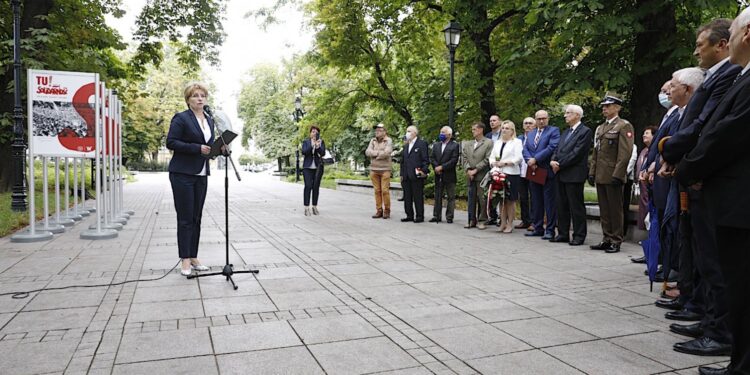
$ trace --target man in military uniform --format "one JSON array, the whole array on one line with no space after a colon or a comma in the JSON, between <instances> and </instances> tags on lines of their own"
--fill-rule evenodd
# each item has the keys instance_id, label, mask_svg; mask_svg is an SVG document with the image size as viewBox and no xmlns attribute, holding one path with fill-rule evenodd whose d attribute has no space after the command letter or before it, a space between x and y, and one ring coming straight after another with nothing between
<instances>
[{"instance_id":1,"label":"man in military uniform","mask_svg":"<svg viewBox=\"0 0 750 375\"><path fill-rule=\"evenodd\" d=\"M623 239L623 185L627 179L627 167L631 156L634 143L634 128L628 121L619 117L622 101L620 95L608 93L600 104L606 121L597 127L595 132L594 149L590 167L588 181L592 186L596 185L600 212L600 217L603 234L603 239L599 244L590 246L593 250L604 250L608 253L618 253Z\"/></svg>"}]
</instances>

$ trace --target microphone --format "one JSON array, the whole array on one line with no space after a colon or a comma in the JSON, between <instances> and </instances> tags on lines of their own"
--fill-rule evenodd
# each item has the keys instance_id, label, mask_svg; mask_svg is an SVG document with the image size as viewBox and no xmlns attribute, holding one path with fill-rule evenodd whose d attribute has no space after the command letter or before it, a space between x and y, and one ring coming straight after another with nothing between
<instances>
[{"instance_id":1,"label":"microphone","mask_svg":"<svg viewBox=\"0 0 750 375\"><path fill-rule=\"evenodd\" d=\"M208 115L208 117L213 118L213 114L212 110L209 105L204 105L203 110L206 115Z\"/></svg>"}]
</instances>

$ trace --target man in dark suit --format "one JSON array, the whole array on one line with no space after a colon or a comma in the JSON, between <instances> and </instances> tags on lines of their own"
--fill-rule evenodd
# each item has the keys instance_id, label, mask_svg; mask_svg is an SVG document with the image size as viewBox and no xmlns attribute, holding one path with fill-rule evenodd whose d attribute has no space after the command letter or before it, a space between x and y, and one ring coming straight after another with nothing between
<instances>
[{"instance_id":1,"label":"man in dark suit","mask_svg":"<svg viewBox=\"0 0 750 375\"><path fill-rule=\"evenodd\" d=\"M406 131L405 142L402 154L402 159L400 171L406 217L401 219L402 222L412 221L416 223L420 223L424 221L424 188L425 180L429 172L429 167L428 146L426 142L418 138L418 129L414 126L409 126Z\"/></svg>"},{"instance_id":2,"label":"man in dark suit","mask_svg":"<svg viewBox=\"0 0 750 375\"><path fill-rule=\"evenodd\" d=\"M521 177L519 187L519 197L521 213L521 223L515 226L516 229L529 229L532 223L529 196L529 180L525 178L525 175L527 167L524 160L521 165ZM535 129L536 125L534 118L530 117L525 117L522 124L524 132L521 136L517 137L522 141L524 148L528 139L528 134Z\"/></svg>"},{"instance_id":3,"label":"man in dark suit","mask_svg":"<svg viewBox=\"0 0 750 375\"><path fill-rule=\"evenodd\" d=\"M697 273L701 287L683 291L685 282L681 282L679 299L673 304L686 306L702 305L705 314L699 323L685 325L675 324L670 325L671 331L700 339L676 344L677 350L694 354L700 354L709 348L721 345L705 345L711 342L728 344L732 341L728 326L728 302L726 292L726 285L719 264L714 227L709 219L707 208L701 192L682 185L681 191L687 191L689 199L690 223L693 238L691 249L683 249L680 258L681 276L688 278ZM713 113L742 68L728 61L729 51L728 43L731 20L725 19L717 19L701 27L697 32L696 51L700 67L708 70L706 80L695 92L685 110L679 131L673 136L663 142L661 152L665 162L662 168L666 172L694 147L705 122ZM684 309L671 314L683 314L689 312ZM688 280L688 288L694 284L693 280Z\"/></svg>"},{"instance_id":4,"label":"man in dark suit","mask_svg":"<svg viewBox=\"0 0 750 375\"><path fill-rule=\"evenodd\" d=\"M457 179L456 174L456 166L458 162L459 155L458 144L452 140L452 130L448 125L441 128L439 138L439 142L435 142L432 147L430 162L435 173L435 203L434 205L433 218L429 221L439 223L442 219L442 198L444 191L447 195L446 220L449 224L453 222L455 206L455 191Z\"/></svg>"},{"instance_id":5,"label":"man in dark suit","mask_svg":"<svg viewBox=\"0 0 750 375\"><path fill-rule=\"evenodd\" d=\"M750 154L746 151L750 141L750 83L747 71L750 66L750 8L746 8L731 24L729 41L730 63L741 65L742 70L704 126L695 147L677 165L674 172L678 181L702 192L708 214L714 226L720 266L726 283L729 303L729 325L733 340L730 363L726 371L702 367L699 373L750 374L750 301L747 297L747 291L750 286L750 252L747 247L750 242L750 223L747 219L747 214L750 210L750 197L746 190L750 183L750 174L747 167L750 163Z\"/></svg>"},{"instance_id":6,"label":"man in dark suit","mask_svg":"<svg viewBox=\"0 0 750 375\"><path fill-rule=\"evenodd\" d=\"M523 149L523 156L528 166L533 169L541 168L547 171L546 181L543 185L530 180L529 187L531 195L532 216L534 231L525 236L540 236L547 241L555 237L556 213L554 175L550 167L550 160L559 143L561 133L557 127L549 127L549 114L543 110L538 110L534 116L538 127L528 134L528 139ZM546 231L544 226L546 212Z\"/></svg>"},{"instance_id":7,"label":"man in dark suit","mask_svg":"<svg viewBox=\"0 0 750 375\"><path fill-rule=\"evenodd\" d=\"M485 134L485 137L489 139L494 143L501 139L501 127L502 121L498 114L492 114L489 119L490 131ZM497 207L489 207L489 217L486 223L488 225L498 225L498 214Z\"/></svg>"},{"instance_id":8,"label":"man in dark suit","mask_svg":"<svg viewBox=\"0 0 750 375\"><path fill-rule=\"evenodd\" d=\"M584 201L584 184L588 176L588 156L593 138L592 131L582 123L583 109L577 105L567 105L565 109L565 121L571 127L562 134L560 143L553 156L550 164L555 176L557 187L558 235L550 242L567 242L572 246L582 245L587 235L586 216ZM569 234L571 220L573 224L573 235L571 241Z\"/></svg>"}]
</instances>

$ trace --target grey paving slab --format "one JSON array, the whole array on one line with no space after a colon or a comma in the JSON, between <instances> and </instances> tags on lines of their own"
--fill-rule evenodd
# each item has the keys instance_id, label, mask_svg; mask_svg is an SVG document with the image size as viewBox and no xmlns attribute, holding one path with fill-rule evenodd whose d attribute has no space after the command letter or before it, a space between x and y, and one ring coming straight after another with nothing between
<instances>
[{"instance_id":1,"label":"grey paving slab","mask_svg":"<svg viewBox=\"0 0 750 375\"><path fill-rule=\"evenodd\" d=\"M541 318L527 319L502 322L493 324L494 326L536 348L560 345L597 339L598 338L587 333L550 318Z\"/></svg>"},{"instance_id":2,"label":"grey paving slab","mask_svg":"<svg viewBox=\"0 0 750 375\"><path fill-rule=\"evenodd\" d=\"M584 312L596 310L596 306L576 302L557 295L547 295L543 296L539 296L516 298L510 298L511 301L544 315L552 316Z\"/></svg>"},{"instance_id":3,"label":"grey paving slab","mask_svg":"<svg viewBox=\"0 0 750 375\"><path fill-rule=\"evenodd\" d=\"M513 352L532 349L532 347L488 324L482 324L469 326L427 331L424 334L443 348L460 359L466 360Z\"/></svg>"},{"instance_id":4,"label":"grey paving slab","mask_svg":"<svg viewBox=\"0 0 750 375\"><path fill-rule=\"evenodd\" d=\"M419 363L388 339L383 337L321 344L310 345L309 349L327 373L331 375L340 374L364 374L416 367Z\"/></svg>"},{"instance_id":5,"label":"grey paving slab","mask_svg":"<svg viewBox=\"0 0 750 375\"><path fill-rule=\"evenodd\" d=\"M303 344L290 326L288 322L284 321L273 321L271 322L255 323L239 325L232 325L215 327L211 327L210 330L215 353L220 354L232 353L266 349L270 349L295 346Z\"/></svg>"},{"instance_id":6,"label":"grey paving slab","mask_svg":"<svg viewBox=\"0 0 750 375\"><path fill-rule=\"evenodd\" d=\"M159 302L170 301L195 300L200 298L201 294L199 290L198 285L193 283L192 283L178 287L179 293L174 286L142 287L136 288L133 303Z\"/></svg>"},{"instance_id":7,"label":"grey paving slab","mask_svg":"<svg viewBox=\"0 0 750 375\"><path fill-rule=\"evenodd\" d=\"M377 274L381 274L384 272L381 270L376 268L369 264L363 263L358 263L354 264L349 264L335 265L325 266L326 269L332 273L339 276L348 275L354 275L371 274L375 273Z\"/></svg>"},{"instance_id":8,"label":"grey paving slab","mask_svg":"<svg viewBox=\"0 0 750 375\"><path fill-rule=\"evenodd\" d=\"M266 294L258 281L251 276L244 274L238 274L233 277L235 283L240 287L236 290L232 289L229 281L222 277L208 277L199 279L200 291L200 296L207 299L214 298L246 296Z\"/></svg>"},{"instance_id":9,"label":"grey paving slab","mask_svg":"<svg viewBox=\"0 0 750 375\"><path fill-rule=\"evenodd\" d=\"M269 294L282 293L305 292L312 291L324 290L323 286L319 284L316 280L310 277L303 277L299 278L287 278L279 279L261 280L260 283L265 291L269 293Z\"/></svg>"},{"instance_id":10,"label":"grey paving slab","mask_svg":"<svg viewBox=\"0 0 750 375\"><path fill-rule=\"evenodd\" d=\"M81 308L76 308L52 310L21 312L11 319L0 331L0 333L10 333L40 331L56 330L76 328L87 328L96 311L96 307L83 307Z\"/></svg>"},{"instance_id":11,"label":"grey paving slab","mask_svg":"<svg viewBox=\"0 0 750 375\"><path fill-rule=\"evenodd\" d=\"M473 287L462 281L452 281L444 281L420 283L413 283L412 286L428 295L437 297L462 296L484 294L481 290Z\"/></svg>"},{"instance_id":12,"label":"grey paving slab","mask_svg":"<svg viewBox=\"0 0 750 375\"><path fill-rule=\"evenodd\" d=\"M134 363L120 364L115 365L112 372L115 375L163 374L219 374L214 356L208 355L207 356L151 361Z\"/></svg>"},{"instance_id":13,"label":"grey paving slab","mask_svg":"<svg viewBox=\"0 0 750 375\"><path fill-rule=\"evenodd\" d=\"M194 300L170 301L164 301L140 303L133 303L128 314L128 321L133 322L138 322L162 320L175 319L196 318L205 316L201 300L198 299Z\"/></svg>"},{"instance_id":14,"label":"grey paving slab","mask_svg":"<svg viewBox=\"0 0 750 375\"><path fill-rule=\"evenodd\" d=\"M634 315L627 315L620 313L616 313L609 310L594 311L557 316L556 319L564 323L601 338L605 338L619 336L648 332L656 330L658 326L646 323Z\"/></svg>"},{"instance_id":15,"label":"grey paving slab","mask_svg":"<svg viewBox=\"0 0 750 375\"><path fill-rule=\"evenodd\" d=\"M222 298L207 298L203 299L203 305L206 316L214 316L234 314L242 314L275 311L278 309L264 293L263 295L234 296ZM231 289L228 285L224 288Z\"/></svg>"},{"instance_id":16,"label":"grey paving slab","mask_svg":"<svg viewBox=\"0 0 750 375\"><path fill-rule=\"evenodd\" d=\"M114 363L119 364L179 358L185 358L213 354L210 337L207 328L195 328L195 329L160 331L129 334L124 334L118 348Z\"/></svg>"},{"instance_id":17,"label":"grey paving slab","mask_svg":"<svg viewBox=\"0 0 750 375\"><path fill-rule=\"evenodd\" d=\"M571 366L588 374L649 374L670 371L669 367L636 353L602 340L594 341L542 349L547 353Z\"/></svg>"},{"instance_id":18,"label":"grey paving slab","mask_svg":"<svg viewBox=\"0 0 750 375\"><path fill-rule=\"evenodd\" d=\"M325 374L307 349L301 346L284 348L228 354L217 356L217 360L221 374L244 374L277 375L289 374L310 375Z\"/></svg>"},{"instance_id":19,"label":"grey paving slab","mask_svg":"<svg viewBox=\"0 0 750 375\"><path fill-rule=\"evenodd\" d=\"M421 367L415 367L403 369L387 371L379 372L375 374L382 375L429 375L434 374L433 372L424 367L420 366Z\"/></svg>"},{"instance_id":20,"label":"grey paving slab","mask_svg":"<svg viewBox=\"0 0 750 375\"><path fill-rule=\"evenodd\" d=\"M305 344L315 344L364 338L382 336L382 333L363 318L355 314L350 315L325 317L297 320L289 322Z\"/></svg>"},{"instance_id":21,"label":"grey paving slab","mask_svg":"<svg viewBox=\"0 0 750 375\"><path fill-rule=\"evenodd\" d=\"M260 280L272 279L285 278L289 278L308 277L309 275L303 270L297 266L292 266L288 267L281 267L277 268L265 269L255 277Z\"/></svg>"},{"instance_id":22,"label":"grey paving slab","mask_svg":"<svg viewBox=\"0 0 750 375\"><path fill-rule=\"evenodd\" d=\"M388 285L401 284L402 281L388 274L378 270L378 273L354 274L339 276L342 280L354 288L362 288Z\"/></svg>"},{"instance_id":23,"label":"grey paving slab","mask_svg":"<svg viewBox=\"0 0 750 375\"><path fill-rule=\"evenodd\" d=\"M393 314L404 321L411 326L418 330L431 330L457 327L475 325L482 322L471 315L452 306L446 305L441 306L434 306L414 308L405 308L392 310Z\"/></svg>"},{"instance_id":24,"label":"grey paving slab","mask_svg":"<svg viewBox=\"0 0 750 375\"><path fill-rule=\"evenodd\" d=\"M0 368L3 373L20 375L25 374L60 373L64 371L78 344L78 340L58 340L54 341L29 343L19 343L18 341L4 342L0 342Z\"/></svg>"},{"instance_id":25,"label":"grey paving slab","mask_svg":"<svg viewBox=\"0 0 750 375\"><path fill-rule=\"evenodd\" d=\"M62 309L78 307L95 307L100 305L106 291L104 288L92 288L85 291L47 291L37 294L23 309L23 311L30 311L56 309Z\"/></svg>"},{"instance_id":26,"label":"grey paving slab","mask_svg":"<svg viewBox=\"0 0 750 375\"><path fill-rule=\"evenodd\" d=\"M450 303L454 306L487 323L499 322L506 321L532 318L540 316L540 314L524 307L506 300L464 300Z\"/></svg>"},{"instance_id":27,"label":"grey paving slab","mask_svg":"<svg viewBox=\"0 0 750 375\"><path fill-rule=\"evenodd\" d=\"M544 374L574 375L583 373L555 358L539 350L525 351L470 360L466 362L481 373L486 375L501 374L533 375Z\"/></svg>"},{"instance_id":28,"label":"grey paving slab","mask_svg":"<svg viewBox=\"0 0 750 375\"><path fill-rule=\"evenodd\" d=\"M332 306L342 305L343 303L330 292L326 290L317 290L315 291L285 293L269 293L275 305L282 310L303 309L308 308Z\"/></svg>"}]
</instances>

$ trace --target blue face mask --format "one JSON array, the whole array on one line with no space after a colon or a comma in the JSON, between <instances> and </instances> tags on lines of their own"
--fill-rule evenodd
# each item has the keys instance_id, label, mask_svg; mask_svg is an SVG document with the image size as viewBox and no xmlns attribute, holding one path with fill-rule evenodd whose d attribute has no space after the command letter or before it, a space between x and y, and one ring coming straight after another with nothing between
<instances>
[{"instance_id":1,"label":"blue face mask","mask_svg":"<svg viewBox=\"0 0 750 375\"><path fill-rule=\"evenodd\" d=\"M438 138L440 142L444 142L447 138L446 135L441 133L442 134L439 134Z\"/></svg>"},{"instance_id":2,"label":"blue face mask","mask_svg":"<svg viewBox=\"0 0 750 375\"><path fill-rule=\"evenodd\" d=\"M659 96L659 102L663 107L668 109L673 106L667 94L665 93L659 93L658 98Z\"/></svg>"}]
</instances>

